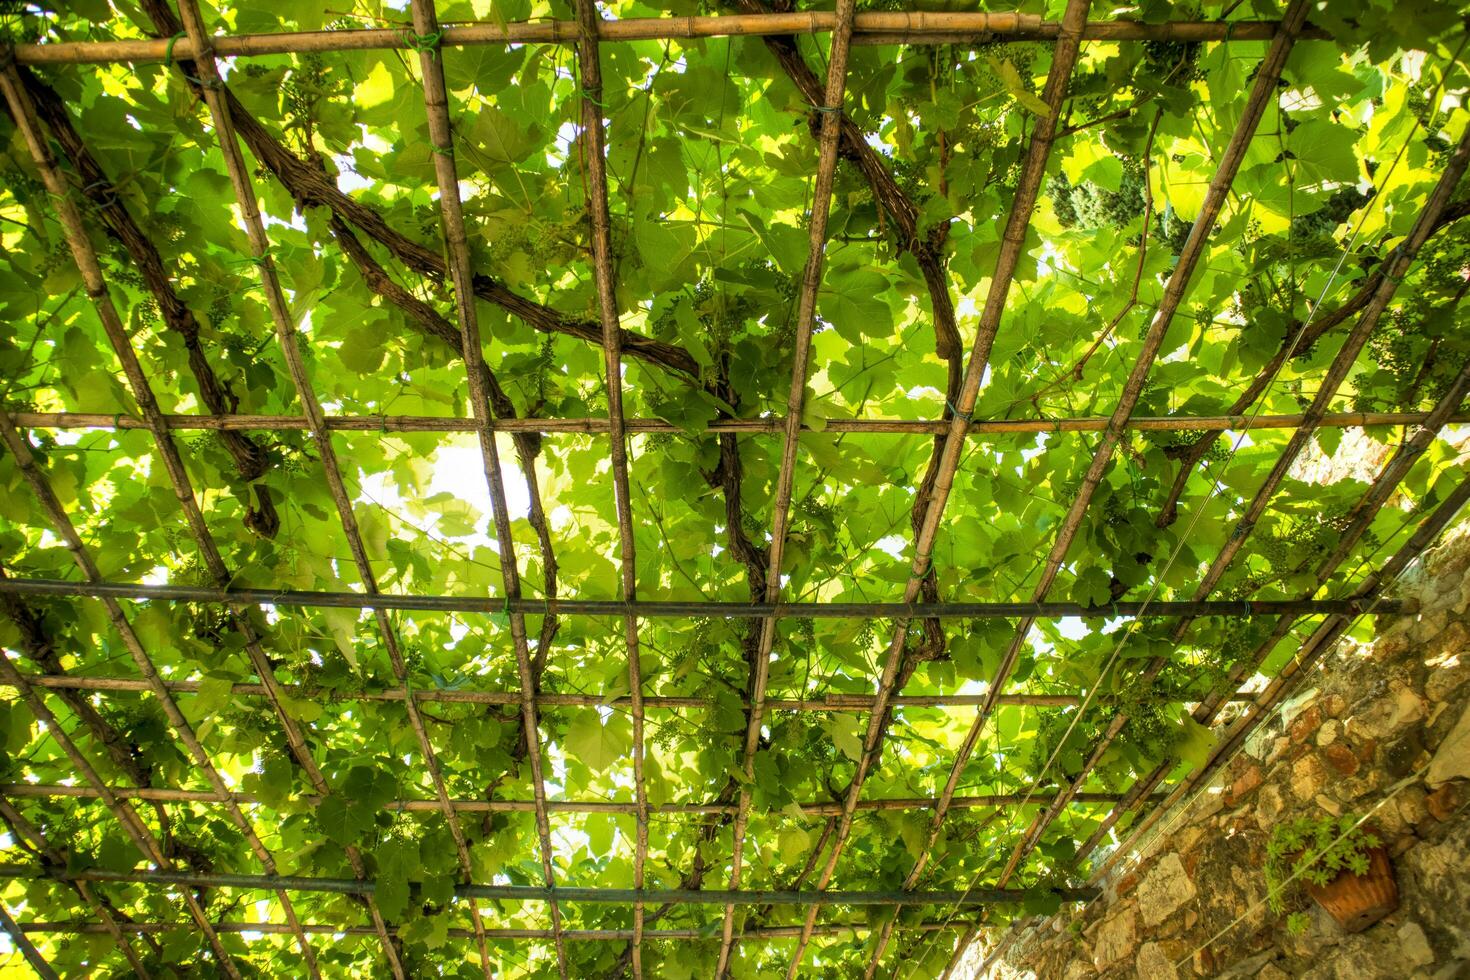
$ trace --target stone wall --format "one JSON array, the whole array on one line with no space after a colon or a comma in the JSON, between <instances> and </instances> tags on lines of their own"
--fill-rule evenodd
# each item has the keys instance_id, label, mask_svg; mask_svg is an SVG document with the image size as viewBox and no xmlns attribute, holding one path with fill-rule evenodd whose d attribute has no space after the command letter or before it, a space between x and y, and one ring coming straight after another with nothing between
<instances>
[{"instance_id":1,"label":"stone wall","mask_svg":"<svg viewBox=\"0 0 1470 980\"><path fill-rule=\"evenodd\" d=\"M1135 859L1119 863L1100 898L1077 914L1064 913L1022 931L987 975L1005 980L1096 977L1159 980L1188 977L1339 980L1470 977L1470 527L1462 525L1401 582L1398 593L1421 601L1419 615L1379 622L1384 631L1370 644L1341 643L1303 689L1252 735L1244 750L1177 814L1168 814ZM1370 813L1370 821L1393 855L1401 908L1362 933L1346 936L1328 915L1309 902L1310 922L1301 934L1290 935L1283 918L1268 911L1263 868L1270 831L1278 822L1305 815ZM976 978L986 950L977 941L954 976Z\"/></svg>"}]
</instances>

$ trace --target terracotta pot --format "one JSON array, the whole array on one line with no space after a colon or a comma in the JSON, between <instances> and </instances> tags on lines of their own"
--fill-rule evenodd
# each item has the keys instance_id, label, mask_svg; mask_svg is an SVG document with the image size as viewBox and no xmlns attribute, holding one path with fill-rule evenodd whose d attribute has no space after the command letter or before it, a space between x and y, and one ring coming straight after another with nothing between
<instances>
[{"instance_id":1,"label":"terracotta pot","mask_svg":"<svg viewBox=\"0 0 1470 980\"><path fill-rule=\"evenodd\" d=\"M1304 889L1318 904L1322 906L1347 933L1361 932L1396 909L1399 903L1399 894L1386 847L1379 846L1367 851L1370 863L1367 872L1361 876L1345 869L1335 880L1321 886L1307 882Z\"/></svg>"}]
</instances>

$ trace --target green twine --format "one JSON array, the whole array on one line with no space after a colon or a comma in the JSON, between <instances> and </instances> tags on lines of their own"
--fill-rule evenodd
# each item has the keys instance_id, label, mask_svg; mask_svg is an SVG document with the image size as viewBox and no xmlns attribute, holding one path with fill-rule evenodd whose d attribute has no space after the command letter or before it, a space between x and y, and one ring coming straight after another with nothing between
<instances>
[{"instance_id":1,"label":"green twine","mask_svg":"<svg viewBox=\"0 0 1470 980\"><path fill-rule=\"evenodd\" d=\"M599 108L606 110L607 106L604 102L599 100L594 94L593 90L589 88L583 87L581 91L582 98L586 101L591 103Z\"/></svg>"},{"instance_id":2,"label":"green twine","mask_svg":"<svg viewBox=\"0 0 1470 980\"><path fill-rule=\"evenodd\" d=\"M1140 470L1131 457L1125 456L1126 466L1130 480L1131 487L1134 494L1135 498L1139 496L1143 478Z\"/></svg>"},{"instance_id":3,"label":"green twine","mask_svg":"<svg viewBox=\"0 0 1470 980\"><path fill-rule=\"evenodd\" d=\"M99 207L106 207L117 203L118 199L115 185L110 181L104 178L93 182L83 187L80 192L90 200L94 191L104 191L98 194L94 204Z\"/></svg>"},{"instance_id":4,"label":"green twine","mask_svg":"<svg viewBox=\"0 0 1470 980\"><path fill-rule=\"evenodd\" d=\"M842 110L841 106L832 107L828 106L815 105L812 107L817 113L828 114L841 114Z\"/></svg>"},{"instance_id":5,"label":"green twine","mask_svg":"<svg viewBox=\"0 0 1470 980\"><path fill-rule=\"evenodd\" d=\"M217 77L207 80L184 73L185 78L199 87L206 90L217 91L223 89L224 85L223 81Z\"/></svg>"},{"instance_id":6,"label":"green twine","mask_svg":"<svg viewBox=\"0 0 1470 980\"><path fill-rule=\"evenodd\" d=\"M419 35L412 32L405 32L404 37L408 48L420 54L428 54L432 57L437 58L440 45L444 36L445 31L441 27L439 31L424 35Z\"/></svg>"},{"instance_id":7,"label":"green twine","mask_svg":"<svg viewBox=\"0 0 1470 980\"><path fill-rule=\"evenodd\" d=\"M167 43L163 62L166 67L173 67L173 53L176 43L181 39L186 38L186 32L180 32L169 39Z\"/></svg>"},{"instance_id":8,"label":"green twine","mask_svg":"<svg viewBox=\"0 0 1470 980\"><path fill-rule=\"evenodd\" d=\"M960 411L951 401L946 400L946 405L954 416L963 420L967 423L973 422L973 411L969 412Z\"/></svg>"},{"instance_id":9,"label":"green twine","mask_svg":"<svg viewBox=\"0 0 1470 980\"><path fill-rule=\"evenodd\" d=\"M490 618L492 623L498 626L505 627L509 625L511 612L509 596L504 596L501 611L491 614Z\"/></svg>"},{"instance_id":10,"label":"green twine","mask_svg":"<svg viewBox=\"0 0 1470 980\"><path fill-rule=\"evenodd\" d=\"M436 145L431 145L432 152L437 155L447 157L452 157L454 152L452 146L447 146L443 147Z\"/></svg>"},{"instance_id":11,"label":"green twine","mask_svg":"<svg viewBox=\"0 0 1470 980\"><path fill-rule=\"evenodd\" d=\"M1396 286L1400 284L1408 272L1408 265L1403 272L1397 275L1392 272L1392 268L1400 258L1408 258L1407 253L1400 244L1390 252L1385 261L1382 275L1385 280Z\"/></svg>"},{"instance_id":12,"label":"green twine","mask_svg":"<svg viewBox=\"0 0 1470 980\"><path fill-rule=\"evenodd\" d=\"M254 265L259 268L264 268L268 262L272 257L270 249L268 247L262 254L245 257L238 259L230 260L225 264L236 267L247 265L247 264Z\"/></svg>"}]
</instances>

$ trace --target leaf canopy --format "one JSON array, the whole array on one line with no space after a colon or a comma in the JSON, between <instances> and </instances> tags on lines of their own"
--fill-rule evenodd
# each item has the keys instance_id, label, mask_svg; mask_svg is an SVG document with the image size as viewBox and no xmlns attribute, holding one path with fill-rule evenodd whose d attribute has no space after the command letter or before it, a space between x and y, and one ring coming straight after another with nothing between
<instances>
[{"instance_id":1,"label":"leaf canopy","mask_svg":"<svg viewBox=\"0 0 1470 980\"><path fill-rule=\"evenodd\" d=\"M620 544L605 432L499 434L514 548L498 540L473 431L412 431L387 419L465 420L471 412L416 55L378 48L221 59L311 385L330 416L380 419L332 436L368 560L384 592L504 597L502 563L515 558L528 597L618 598ZM786 413L820 122L793 66L823 78L829 34L605 42L600 48L625 414L668 424L629 438L637 591L643 599L763 601L782 437L768 422ZM457 696L520 689L508 616L407 612L389 616L436 760L425 761L379 621L360 611L124 601L122 610L221 774L284 875L376 878L376 902L411 974L481 975L468 904L451 900L453 883L542 884L538 829L529 807L460 814L471 873L437 803L434 770L452 800L532 801L520 705ZM943 419L978 326L1053 52L1048 40L854 46L843 112L863 138L840 151L780 586L787 601L891 602L903 595L936 439L839 424ZM1314 8L1314 35L1296 43L1134 412L1136 416L1301 415L1468 125L1462 4L1369 2ZM1084 43L973 417L977 420L1099 418L1112 413L1247 98L1267 41ZM185 61L21 66L112 296L163 413L302 417L213 128ZM1008 673L1006 695L1088 698L1088 706L1004 702L957 780L961 797L1038 793L1030 807L954 807L929 845L930 810L859 809L832 888L896 890L924 853L926 890L989 884L1060 779L1076 779L1116 715L1130 719L1079 787L1106 799L1171 759L1177 776L1209 758L1216 738L1185 709L1242 671L1275 675L1312 623L1277 639L1263 618L1200 619L1175 643L1172 620L1096 618L1038 622ZM605 420L608 409L590 239L579 67L571 45L526 42L441 49L493 408L500 419ZM725 888L737 797L751 792L743 888L810 888L831 813L863 757L866 712L771 709L747 780L742 756L758 621L691 618L640 621L643 695L681 701L647 709L648 887ZM1124 432L1051 593L1080 603L1190 597L1292 436L1290 426L1218 434L1204 424ZM5 412L142 417L19 129L0 117L0 390ZM174 433L203 517L237 587L338 591L364 589L309 432L267 425ZM943 601L1002 602L1029 598L1100 436L1060 429L969 438L933 551L933 595ZM137 424L72 428L17 416L39 468L106 581L212 585L156 441ZM528 615L547 798L572 804L633 802L627 650L618 618ZM1333 412L1427 412L1449 393L1470 356L1464 190L1459 190L1330 407ZM1214 591L1221 599L1319 595L1316 575L1404 427L1321 428ZM59 724L110 785L211 791L157 698L137 690L45 690ZM100 601L0 595L0 644L21 673L136 678L123 637ZM894 633L891 620L779 619L767 695L784 703L873 694ZM988 690L1015 632L1012 622L980 619L915 623L900 670L902 696L972 697ZM892 713L864 801L941 795L975 708L902 704ZM1319 593L1344 596L1442 500L1466 460L1450 439L1422 455ZM637 820L623 809L549 814L558 885L632 887ZM96 798L5 796L72 868L132 869L142 860L121 825ZM196 799L134 805L181 868L259 874L260 858L220 803ZM78 578L72 559L10 451L0 454L0 567L7 578ZM7 15L5 31L23 44L172 37L169 6L96 0ZM223 34L408 27L401 4L254 0L206 6L204 20ZM9 687L0 703L0 783L76 784L72 759ZM720 945L720 906L672 905L655 922L702 938L644 941L643 966L653 976L712 976ZM1020 865L1015 881L1043 888L1086 875L1072 857L1112 809L1110 802L1065 806ZM822 922L860 922L856 934L819 935L803 963L815 975L861 975L882 911L827 909ZM97 918L75 887L41 878L0 884L0 900L24 922ZM908 929L951 908L904 908L884 963L938 976L955 934ZM111 936L33 936L58 971L105 976L129 970ZM445 0L440 21L503 24L574 16L568 5L537 0ZM300 767L248 655L256 633L329 790L323 798ZM301 975L291 934L230 934L222 941L248 975ZM310 937L324 975L383 974L383 946L368 933ZM1114 12L1138 21L1280 17L1275 4L1143 2ZM134 942L160 976L205 971L212 951L195 930ZM97 886L120 918L180 922L179 899L161 886ZM499 976L556 975L551 941L494 939L488 949ZM276 895L215 888L200 898L217 920L286 922ZM365 928L367 911L347 895L293 894L299 921ZM625 942L569 943L572 976L614 975L626 968ZM732 975L756 978L785 968L793 941L740 943ZM629 905L561 903L567 929L631 929ZM485 928L548 929L545 903L482 902ZM661 6L617 0L598 5L607 19L722 12L688 0ZM800 924L801 908L738 908L744 928ZM7 861L48 863L8 814ZM1025 0L1019 10L1057 20L1062 4ZM719 804L713 814L663 813L664 804Z\"/></svg>"}]
</instances>

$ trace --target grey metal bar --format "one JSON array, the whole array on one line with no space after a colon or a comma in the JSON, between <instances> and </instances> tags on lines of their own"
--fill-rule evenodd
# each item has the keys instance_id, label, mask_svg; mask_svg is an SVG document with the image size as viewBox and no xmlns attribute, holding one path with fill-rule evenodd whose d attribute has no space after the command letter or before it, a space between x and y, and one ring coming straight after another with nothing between
<instances>
[{"instance_id":1,"label":"grey metal bar","mask_svg":"<svg viewBox=\"0 0 1470 980\"><path fill-rule=\"evenodd\" d=\"M108 582L77 582L51 579L9 578L0 581L1 593L237 605L349 608L534 615L636 616L640 618L677 618L704 617L738 619L835 618L1054 618L1172 617L1222 617L1359 614L1371 604L1359 599L1288 600L1122 601L1101 607L1069 602L913 603L750 603L707 601L639 601L514 598L510 599L465 595L412 595L246 588L219 589L207 587ZM1408 600L1381 600L1373 609L1378 614L1413 613L1418 605Z\"/></svg>"}]
</instances>

